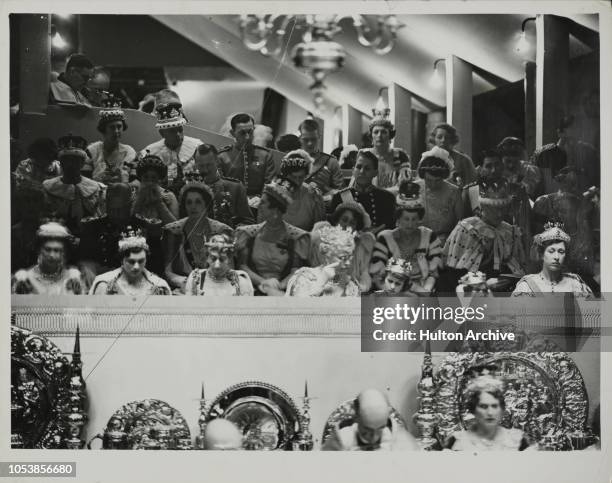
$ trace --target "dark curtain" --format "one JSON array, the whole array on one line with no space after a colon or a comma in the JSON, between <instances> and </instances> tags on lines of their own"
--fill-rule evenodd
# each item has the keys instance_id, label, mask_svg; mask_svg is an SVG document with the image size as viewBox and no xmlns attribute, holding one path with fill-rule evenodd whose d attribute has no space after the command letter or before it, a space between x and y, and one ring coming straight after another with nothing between
<instances>
[{"instance_id":1,"label":"dark curtain","mask_svg":"<svg viewBox=\"0 0 612 483\"><path fill-rule=\"evenodd\" d=\"M264 92L262 113L261 120L261 124L269 127L272 129L275 140L277 136L286 133L279 133L281 117L286 100L285 97L274 90L270 88L266 88Z\"/></svg>"},{"instance_id":2,"label":"dark curtain","mask_svg":"<svg viewBox=\"0 0 612 483\"><path fill-rule=\"evenodd\" d=\"M525 101L524 84L522 80L514 83L507 84L496 89L474 96L473 101L472 158L475 164L479 165L482 161L482 151L493 148L505 137L510 136L524 139L525 131Z\"/></svg>"}]
</instances>

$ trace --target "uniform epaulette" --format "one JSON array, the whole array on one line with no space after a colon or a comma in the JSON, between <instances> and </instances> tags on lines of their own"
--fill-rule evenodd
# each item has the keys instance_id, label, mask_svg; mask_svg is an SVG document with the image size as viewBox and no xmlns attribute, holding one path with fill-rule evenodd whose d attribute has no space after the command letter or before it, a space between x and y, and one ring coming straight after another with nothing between
<instances>
[{"instance_id":1,"label":"uniform epaulette","mask_svg":"<svg viewBox=\"0 0 612 483\"><path fill-rule=\"evenodd\" d=\"M558 147L556 143L551 143L544 145L535 152L539 153L553 149Z\"/></svg>"},{"instance_id":2,"label":"uniform epaulette","mask_svg":"<svg viewBox=\"0 0 612 483\"><path fill-rule=\"evenodd\" d=\"M223 147L218 150L218 154L219 154L230 151L233 147L232 145L228 145Z\"/></svg>"},{"instance_id":3,"label":"uniform epaulette","mask_svg":"<svg viewBox=\"0 0 612 483\"><path fill-rule=\"evenodd\" d=\"M86 224L99 221L103 221L107 218L106 214L101 216L91 216L85 217L81 219L81 224Z\"/></svg>"},{"instance_id":4,"label":"uniform epaulette","mask_svg":"<svg viewBox=\"0 0 612 483\"><path fill-rule=\"evenodd\" d=\"M467 184L462 187L462 190L466 190L474 186L478 186L478 181L473 181Z\"/></svg>"}]
</instances>

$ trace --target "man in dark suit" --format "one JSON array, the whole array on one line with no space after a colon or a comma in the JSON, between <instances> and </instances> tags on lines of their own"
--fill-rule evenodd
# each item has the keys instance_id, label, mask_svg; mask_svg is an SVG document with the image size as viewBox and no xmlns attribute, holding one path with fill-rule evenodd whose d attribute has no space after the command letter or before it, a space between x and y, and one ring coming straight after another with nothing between
<instances>
[{"instance_id":1,"label":"man in dark suit","mask_svg":"<svg viewBox=\"0 0 612 483\"><path fill-rule=\"evenodd\" d=\"M381 229L391 229L395 228L395 213L396 203L394 195L386 190L378 188L372 184L373 178L377 176L378 170L378 158L370 151L364 150L360 150L357 155L355 166L353 172L354 184L350 187L338 192L333 196L331 204L332 211L341 203L346 202L355 201L361 204L372 220L373 231L377 231Z\"/></svg>"}]
</instances>

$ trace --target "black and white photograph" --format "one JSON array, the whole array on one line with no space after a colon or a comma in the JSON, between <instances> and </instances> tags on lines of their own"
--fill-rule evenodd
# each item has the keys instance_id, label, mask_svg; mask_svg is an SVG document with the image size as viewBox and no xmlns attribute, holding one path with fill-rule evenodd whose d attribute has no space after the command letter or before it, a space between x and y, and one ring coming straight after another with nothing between
<instances>
[{"instance_id":1,"label":"black and white photograph","mask_svg":"<svg viewBox=\"0 0 612 483\"><path fill-rule=\"evenodd\" d=\"M306 461L321 451L405 452L405 462L438 453L434 467L456 452L477 456L483 464L500 451L530 454L543 451L602 456L601 410L606 409L600 300L605 297L604 209L602 117L607 107L599 96L609 48L603 41L611 12L603 7L553 9L566 2L516 2L512 11L471 11L476 1L444 10L416 12L391 1L377 8L340 1L314 5L310 12L289 2L245 8L193 5L194 12L130 2L104 13L48 6L28 11L8 10L7 54L10 152L7 184L6 297L10 307L10 441L4 432L11 462L1 476L41 476L56 457L49 449L68 450L57 461L57 476L91 477L91 481L121 481L80 463L80 454L114 458L117 450L160 450L158 464L177 450L241 450L232 459L238 467L246 451L307 452ZM394 300L410 306L479 307L480 320L418 321L439 333L451 326L455 343L432 345L430 335L402 351L364 343L364 308ZM504 336L465 340L474 327ZM47 464L19 465L21 449ZM389 480L401 475L386 467Z\"/></svg>"}]
</instances>

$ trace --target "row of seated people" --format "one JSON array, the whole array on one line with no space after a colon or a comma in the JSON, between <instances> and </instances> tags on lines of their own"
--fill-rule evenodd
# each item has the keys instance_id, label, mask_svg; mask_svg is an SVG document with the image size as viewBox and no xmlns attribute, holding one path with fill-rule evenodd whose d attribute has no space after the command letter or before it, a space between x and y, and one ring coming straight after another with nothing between
<instances>
[{"instance_id":1,"label":"row of seated people","mask_svg":"<svg viewBox=\"0 0 612 483\"><path fill-rule=\"evenodd\" d=\"M563 188L555 178L563 168L573 168L575 180L575 192L579 193L599 184L599 164L595 148L576 139L573 117L561 119L559 126L559 141L536 150L529 162L524 161L525 149L520 139L507 137L498 144L498 155L502 162L500 166L485 166L487 155L478 169L469 157L454 148L460 140L456 129L448 124L437 124L429 135L429 144L446 151L449 174L444 179L447 183L438 182L429 175L424 178L426 200L433 205L428 214L435 231L448 234L461 215L453 209L462 189L472 188L480 176L501 176L514 185L524 199L536 201L539 195L554 195ZM125 113L112 96L106 99L97 125L103 139L87 145L88 156L81 168L82 177L76 185L82 198L95 197L98 192L97 183L133 182L138 187L135 170L137 159L147 154L158 156L168 169L162 185L177 196L189 172L197 171L195 163L196 149L203 141L184 134L183 128L187 122L180 98L171 90L165 89L156 94L156 125L161 139L147 146L138 154L134 148L120 141L127 128ZM219 149L218 168L220 175L238 180L243 186L251 207L256 207L265 185L279 172L270 150L253 144L255 127L253 116L241 112L230 119L230 133L234 140L232 144ZM316 121L307 119L298 126L299 136L285 135L277 142L278 148L284 152L302 148L313 158L305 180L306 186L315 188L328 200L344 183L341 167L352 169L355 164L357 147L349 147L341 152L339 160L320 151L320 130ZM414 176L420 169L416 159L411 159L404 150L392 146L396 128L387 118L375 117L369 124L370 150L378 159L378 171L372 182L373 186L394 191L403 175ZM61 167L48 140L29 150L30 157L22 161L15 171L15 183L19 186L40 184L61 174ZM310 231L314 223L311 216L292 220L296 226ZM64 188L56 182L46 187L58 197ZM302 204L308 203L311 196L305 196ZM434 217L439 210L448 213Z\"/></svg>"},{"instance_id":2,"label":"row of seated people","mask_svg":"<svg viewBox=\"0 0 612 483\"><path fill-rule=\"evenodd\" d=\"M371 221L363 206L353 200L339 200L330 221L318 222L310 233L288 224L282 217L292 200L291 191L297 186L288 178L279 178L265 187L258 212L264 219L263 223L231 227L207 216L212 200L210 189L204 183L194 182L184 185L181 198L187 209L187 217L164 225L157 223L152 231L149 220L129 217L129 187L113 185L125 193L124 205L117 207L116 218L91 220L91 231L85 221L75 267L69 268L71 246L76 240L64 225L53 221L43 224L36 232L35 242L37 262L32 268L15 271L12 292L47 294L75 293L140 295L153 294L232 295L357 296L370 292L404 295L428 295L439 291L443 283L458 291L486 294L514 289L514 293L563 292L590 295L592 291L579 275L564 270L571 251L571 239L558 223L550 223L533 240L533 253L541 264L541 270L525 276L526 257L522 247L520 229L503 221L501 216L511 203L503 184L486 185L481 193L482 215L461 220L443 244L430 229L420 225L424 211L417 184L411 181L402 181L397 198L396 229L379 231L377 237L370 231ZM129 224L134 221L148 223L149 234ZM113 228L107 231L93 230L95 226ZM146 269L158 265L158 275Z\"/></svg>"},{"instance_id":3,"label":"row of seated people","mask_svg":"<svg viewBox=\"0 0 612 483\"><path fill-rule=\"evenodd\" d=\"M386 119L374 119L370 127L375 148L354 151L351 188L336 191L329 180L337 178L337 162L314 156L301 149L288 152L276 173L268 151L249 144L253 124L251 116L240 114L232 118L232 131L237 143L221 153L213 146L180 136L185 121L180 104L170 93L158 110L158 127L164 139L143 152L133 168L135 179L120 169L118 178L112 178L116 166L93 155L97 150L81 138L70 136L60 139L59 163L51 164L55 175L34 186L26 163L17 169L14 201L21 221L13 229L13 271L31 266L38 256L33 244L41 215L48 213L65 220L70 231L80 240L77 258L89 287L94 277L121 264L117 242L128 225L143 230L150 252L148 269L167 280L173 290L184 292L188 276L194 268L206 268L208 261L206 241L214 234L236 230L236 266L248 273L258 293L277 294L286 290L289 275L299 267L320 263L315 237L306 233L322 227L328 211L331 224L358 231L351 269L362 293L381 288L384 268L390 258L411 262L411 292L452 292L463 272L483 272L497 290L512 286L512 277L496 282L496 274L519 276L534 269L527 259L534 233L543 232L545 220L562 221L572 242L565 257L569 270L582 276L596 289L596 251L591 220L597 221L597 195L577 193L578 169L567 165L554 176L559 191L533 198L538 174L536 167L517 162L524 175L519 179L509 179L507 159L516 147L516 139L502 142L501 151L488 151L474 181L460 188L448 180L469 179L471 161L460 153L435 146L413 170L399 150L393 147L391 164L375 149L393 138L393 125ZM124 112L117 106L100 111L100 130L119 138L125 127ZM451 127L434 129L436 142L444 145L453 134ZM92 167L107 176L106 184L83 175ZM315 145L317 130L304 131L302 146ZM444 257L438 256L453 232L460 242L453 241ZM220 176L228 166L236 168L236 180ZM170 133L180 140L178 151L169 148Z\"/></svg>"},{"instance_id":4,"label":"row of seated people","mask_svg":"<svg viewBox=\"0 0 612 483\"><path fill-rule=\"evenodd\" d=\"M481 375L471 380L465 389L464 395L465 407L472 420L464 429L459 429L453 433L444 441L437 442L426 449L476 452L487 451L504 451L547 450L546 445L535 441L529 433L517 427L506 427L505 420L508 416L507 399L511 399L500 378L488 375ZM386 396L376 389L367 389L360 392L354 400L355 416L348 425L336 425L322 444L322 451L413 451L422 449L415 437L392 415L393 410ZM244 448L244 436L238 427L228 419L219 418L208 422L204 432L204 449L213 450L240 450ZM594 443L583 449L590 450L599 450L599 406L593 417Z\"/></svg>"}]
</instances>

